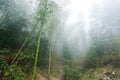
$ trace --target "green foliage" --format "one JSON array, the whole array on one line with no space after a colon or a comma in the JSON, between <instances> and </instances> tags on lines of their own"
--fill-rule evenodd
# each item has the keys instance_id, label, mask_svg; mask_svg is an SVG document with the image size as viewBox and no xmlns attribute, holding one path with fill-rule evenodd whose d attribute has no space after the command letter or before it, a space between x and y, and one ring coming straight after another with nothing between
<instances>
[{"instance_id":1,"label":"green foliage","mask_svg":"<svg viewBox=\"0 0 120 80\"><path fill-rule=\"evenodd\" d=\"M64 75L64 79L67 80L80 80L82 73L81 67L76 65L73 63L72 54L70 54L70 52L69 47L68 49L65 45L63 52L63 59L64 67L63 65Z\"/></svg>"},{"instance_id":2,"label":"green foliage","mask_svg":"<svg viewBox=\"0 0 120 80\"><path fill-rule=\"evenodd\" d=\"M52 71L51 70L51 75L54 77L58 76L59 72L58 74L58 71L54 71L56 70Z\"/></svg>"},{"instance_id":3,"label":"green foliage","mask_svg":"<svg viewBox=\"0 0 120 80\"><path fill-rule=\"evenodd\" d=\"M116 37L114 38L112 38L112 39L108 41L98 40L93 41L94 44L91 46L90 47L87 57L87 59L84 65L87 67L95 67L102 66L110 64L114 66L119 66L120 65L118 61L120 60L120 49L119 51L120 47L120 39Z\"/></svg>"},{"instance_id":4,"label":"green foliage","mask_svg":"<svg viewBox=\"0 0 120 80\"><path fill-rule=\"evenodd\" d=\"M119 71L120 69L119 68L115 68L109 65L108 65L104 67L103 66L99 68L98 67L96 68L91 68L84 70L83 74L82 75L80 80L119 80L119 76L120 78L119 74L120 72Z\"/></svg>"},{"instance_id":5,"label":"green foliage","mask_svg":"<svg viewBox=\"0 0 120 80\"><path fill-rule=\"evenodd\" d=\"M7 10L9 6L9 4L7 4L12 2L8 0L0 0L0 15L1 13L0 18L0 24L1 24L7 14ZM0 27L0 29L1 29L1 28Z\"/></svg>"},{"instance_id":6,"label":"green foliage","mask_svg":"<svg viewBox=\"0 0 120 80\"><path fill-rule=\"evenodd\" d=\"M27 17L23 16L20 15L23 15L23 10L21 10L21 9L17 7L17 9L16 9L14 1L5 0L1 0L0 3L0 5L2 9L0 9L0 15L1 13L0 20L0 48L9 48L13 50L14 49L18 49L21 45L24 39L28 33L29 32L24 29L26 29L28 25L27 24L28 22ZM19 12L20 11L22 12Z\"/></svg>"},{"instance_id":7,"label":"green foliage","mask_svg":"<svg viewBox=\"0 0 120 80\"><path fill-rule=\"evenodd\" d=\"M48 61L49 63L48 59L49 60L48 56L49 58L49 52L48 48L49 46L49 42L47 38L42 37L41 39L41 43L39 51L41 51L39 53L38 66L40 66L40 68L45 68L46 67L47 69L48 66Z\"/></svg>"},{"instance_id":8,"label":"green foliage","mask_svg":"<svg viewBox=\"0 0 120 80\"><path fill-rule=\"evenodd\" d=\"M6 61L4 61L1 57L0 60L0 75L3 80L25 80L25 74L21 69L20 67L15 64L11 65L8 65Z\"/></svg>"},{"instance_id":9,"label":"green foliage","mask_svg":"<svg viewBox=\"0 0 120 80\"><path fill-rule=\"evenodd\" d=\"M28 74L30 74L32 71L32 69L34 61L35 56L34 53L28 50L25 50L21 52L21 54L16 61L17 63L18 61L18 66L21 66L21 69Z\"/></svg>"},{"instance_id":10,"label":"green foliage","mask_svg":"<svg viewBox=\"0 0 120 80\"><path fill-rule=\"evenodd\" d=\"M0 44L0 48L8 48L15 49L19 48L25 37L27 33L28 32L23 31L23 27L25 27L22 25L24 21L18 20L18 23L17 21L13 23L14 22L9 22L9 20L5 19L7 20L3 23L4 24L0 26L0 27L4 26L4 29L0 29L0 39L1 37ZM20 27L21 25L22 27Z\"/></svg>"},{"instance_id":11,"label":"green foliage","mask_svg":"<svg viewBox=\"0 0 120 80\"><path fill-rule=\"evenodd\" d=\"M82 71L80 67L81 66L74 66L72 67L68 66L64 66L64 71L65 75L64 73L64 79L67 80L80 80L82 75Z\"/></svg>"}]
</instances>

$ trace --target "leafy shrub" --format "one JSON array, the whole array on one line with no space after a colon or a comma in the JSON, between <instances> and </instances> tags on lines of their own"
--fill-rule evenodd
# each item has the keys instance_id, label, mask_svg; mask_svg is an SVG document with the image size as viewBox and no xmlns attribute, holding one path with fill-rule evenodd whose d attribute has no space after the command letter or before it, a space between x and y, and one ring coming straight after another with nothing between
<instances>
[{"instance_id":1,"label":"leafy shrub","mask_svg":"<svg viewBox=\"0 0 120 80\"><path fill-rule=\"evenodd\" d=\"M64 69L64 79L67 80L80 80L82 75L82 71L80 67L80 66L71 67L69 66L65 66Z\"/></svg>"},{"instance_id":2,"label":"leafy shrub","mask_svg":"<svg viewBox=\"0 0 120 80\"><path fill-rule=\"evenodd\" d=\"M120 59L120 38L112 38L111 40L107 42L99 40L95 41L94 41L92 46L90 46L90 48L88 52L86 61L84 65L87 67L95 67L107 65L109 64L113 66L120 66L120 63L118 62Z\"/></svg>"},{"instance_id":3,"label":"leafy shrub","mask_svg":"<svg viewBox=\"0 0 120 80\"><path fill-rule=\"evenodd\" d=\"M0 75L1 77L0 78L3 80L25 80L25 74L21 69L20 67L15 64L9 65L7 63L4 59L0 58Z\"/></svg>"}]
</instances>

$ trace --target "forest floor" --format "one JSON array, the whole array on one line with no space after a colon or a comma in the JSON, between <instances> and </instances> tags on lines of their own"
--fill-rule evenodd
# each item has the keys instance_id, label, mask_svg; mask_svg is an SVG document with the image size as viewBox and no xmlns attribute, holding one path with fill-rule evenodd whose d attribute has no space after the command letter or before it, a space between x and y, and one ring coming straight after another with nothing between
<instances>
[{"instance_id":1,"label":"forest floor","mask_svg":"<svg viewBox=\"0 0 120 80\"><path fill-rule=\"evenodd\" d=\"M86 70L86 71L82 76L81 80L120 80L120 68L119 67L115 67L117 68L110 66L112 65L108 65L103 67L92 69L90 69Z\"/></svg>"},{"instance_id":2,"label":"forest floor","mask_svg":"<svg viewBox=\"0 0 120 80\"><path fill-rule=\"evenodd\" d=\"M115 68L109 65L106 65L108 66L93 69L86 69L86 70L81 77L81 80L120 80L120 68ZM37 79L38 80L47 80L47 75L40 73L42 72L38 69L40 68L37 68L37 73L36 71ZM51 77L51 80L64 80L63 77L64 74L62 68L61 68L60 72L61 71L57 77Z\"/></svg>"},{"instance_id":3,"label":"forest floor","mask_svg":"<svg viewBox=\"0 0 120 80\"><path fill-rule=\"evenodd\" d=\"M48 80L47 77L48 77L47 74L42 73L42 72L38 67L36 71L37 80ZM49 80L63 80L63 77L64 73L62 67L60 67L59 72L59 74L55 77L51 77L51 79Z\"/></svg>"}]
</instances>

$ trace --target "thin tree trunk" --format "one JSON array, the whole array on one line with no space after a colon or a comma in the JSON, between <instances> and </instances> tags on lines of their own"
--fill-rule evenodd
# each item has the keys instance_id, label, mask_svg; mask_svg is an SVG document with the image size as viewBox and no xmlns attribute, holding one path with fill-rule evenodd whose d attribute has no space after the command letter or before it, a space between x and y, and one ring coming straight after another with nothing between
<instances>
[{"instance_id":1,"label":"thin tree trunk","mask_svg":"<svg viewBox=\"0 0 120 80\"><path fill-rule=\"evenodd\" d=\"M48 80L52 80L50 79L51 67L51 62L52 58L51 54L52 56L51 49L49 47L49 60L48 73Z\"/></svg>"}]
</instances>

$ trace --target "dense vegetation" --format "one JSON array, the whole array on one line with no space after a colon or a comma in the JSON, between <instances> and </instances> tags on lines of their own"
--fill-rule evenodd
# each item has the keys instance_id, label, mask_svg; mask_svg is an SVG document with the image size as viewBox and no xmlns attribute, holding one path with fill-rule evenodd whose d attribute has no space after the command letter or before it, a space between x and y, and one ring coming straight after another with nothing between
<instances>
[{"instance_id":1,"label":"dense vegetation","mask_svg":"<svg viewBox=\"0 0 120 80\"><path fill-rule=\"evenodd\" d=\"M33 1L34 5L33 7L32 0L27 0L31 2L29 3L25 0L16 2L16 0L0 0L0 80L41 80L96 80L119 80L120 78L120 33L120 29L118 21L118 18L119 8L115 6L120 4L113 5L110 3L101 10L97 5L97 9L93 9L91 17L94 18L93 22L91 21L90 25L92 26L89 32L89 42L85 51L80 51L82 47L86 46L87 42L83 42L86 41L75 37L70 35L70 40L66 36L64 28L67 13L62 10L63 6L59 4L59 1L51 0L36 0L36 2ZM84 33L81 32L82 37L80 36L76 36L86 39ZM78 22L79 25L85 27L82 22ZM113 17L117 18L112 21L111 18L115 18ZM80 45L79 42L81 40L83 41ZM111 6L111 10L107 9ZM81 20L82 21L82 17Z\"/></svg>"}]
</instances>

